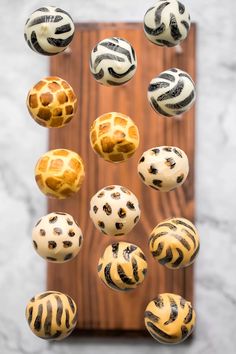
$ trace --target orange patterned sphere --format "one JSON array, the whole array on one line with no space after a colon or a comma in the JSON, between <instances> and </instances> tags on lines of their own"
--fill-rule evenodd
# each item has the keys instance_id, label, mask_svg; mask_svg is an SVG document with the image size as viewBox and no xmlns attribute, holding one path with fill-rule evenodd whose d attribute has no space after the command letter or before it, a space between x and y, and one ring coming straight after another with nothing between
<instances>
[{"instance_id":1,"label":"orange patterned sphere","mask_svg":"<svg viewBox=\"0 0 236 354\"><path fill-rule=\"evenodd\" d=\"M77 107L77 99L72 87L64 80L58 77L46 77L37 83L29 92L27 98L27 106L30 114L35 121L42 126L50 128L57 127L57 128L62 127L71 121L76 111Z\"/></svg>"},{"instance_id":2,"label":"orange patterned sphere","mask_svg":"<svg viewBox=\"0 0 236 354\"><path fill-rule=\"evenodd\" d=\"M135 152L139 145L139 132L137 127L133 121L128 116L121 113L111 112L98 117L94 122L91 127L90 132L90 142L93 149L99 156L103 158L107 161L116 163L124 161L131 157Z\"/></svg>"},{"instance_id":3,"label":"orange patterned sphere","mask_svg":"<svg viewBox=\"0 0 236 354\"><path fill-rule=\"evenodd\" d=\"M55 149L48 152L41 156L36 165L35 170L35 179L37 183L39 188L46 196L60 199L64 199L71 196L75 193L79 191L85 176L84 165L82 160L80 156L75 152L69 150L63 149Z\"/></svg>"}]
</instances>

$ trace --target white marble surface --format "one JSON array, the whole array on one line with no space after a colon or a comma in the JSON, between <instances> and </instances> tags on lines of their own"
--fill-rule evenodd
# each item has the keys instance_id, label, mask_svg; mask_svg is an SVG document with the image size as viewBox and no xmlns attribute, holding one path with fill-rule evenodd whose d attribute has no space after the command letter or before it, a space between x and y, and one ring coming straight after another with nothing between
<instances>
[{"instance_id":1,"label":"white marble surface","mask_svg":"<svg viewBox=\"0 0 236 354\"><path fill-rule=\"evenodd\" d=\"M105 340L100 338L88 339L70 339L60 343L50 344L38 339L31 334L24 318L24 309L27 301L33 294L45 289L45 263L36 256L32 249L30 239L32 225L37 218L45 213L46 207L45 199L36 188L33 177L33 167L38 157L47 149L47 133L45 129L38 126L30 119L25 106L26 93L31 86L48 72L48 60L30 51L24 42L23 27L27 16L35 9L48 3L44 1L22 0L0 0L0 16L2 32L0 39L0 100L1 106L0 123L0 221L0 354L40 354L58 353L62 354L87 353L137 353L148 354L157 353L166 354L175 351L175 353L208 354L235 353L235 347L233 339L236 327L236 280L235 276L236 260L236 228L234 220L236 207L236 169L235 165L236 143L236 125L235 121L236 97L236 61L235 30L236 0L213 0L183 1L189 6L193 21L198 22L198 84L197 127L197 166L196 170L197 186L197 221L201 236L201 250L196 269L196 295L198 322L195 338L191 345L183 345L175 347L161 346L150 340ZM105 0L63 0L52 3L66 9L71 13L76 21L111 21L140 21L147 7L153 4L153 0L121 0L117 1Z\"/></svg>"}]
</instances>

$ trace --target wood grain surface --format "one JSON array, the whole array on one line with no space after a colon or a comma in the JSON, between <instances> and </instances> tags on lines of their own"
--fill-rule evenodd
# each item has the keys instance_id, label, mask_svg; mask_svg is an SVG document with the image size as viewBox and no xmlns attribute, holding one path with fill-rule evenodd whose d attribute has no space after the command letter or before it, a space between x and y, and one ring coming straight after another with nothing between
<instances>
[{"instance_id":1,"label":"wood grain surface","mask_svg":"<svg viewBox=\"0 0 236 354\"><path fill-rule=\"evenodd\" d=\"M150 81L162 71L172 67L177 67L186 71L195 79L195 35L196 29L193 24L189 35L180 48L163 48L153 45L145 37L140 23L85 23L76 26L76 32L70 50L51 59L51 74L64 78L71 84L78 96L79 106L76 116L68 126L60 129L50 129L49 148L67 148L78 152L85 162L86 178L81 190L75 197L62 201L48 199L48 211L64 211L73 215L78 221L83 231L84 237L83 249L75 260L62 265L48 264L47 289L58 290L69 294L78 303L79 315L78 328L89 333L99 330L144 331L143 313L148 302L162 292L173 292L193 301L193 266L183 270L169 270L154 261L148 249L148 235L157 223L168 217L175 216L185 217L193 221L194 217L194 107L180 119L165 118L157 115L148 104L147 97L147 88ZM102 235L95 228L89 218L89 200L100 188L111 184L119 184L128 187L139 199L142 212L141 220L130 234L118 238ZM138 150L133 157L126 162L114 164L104 161L95 154L89 145L89 129L94 119L110 111L116 111L129 115L139 127L141 142ZM97 276L97 264L100 256L107 245L118 240L132 242L141 247L148 259L148 274L144 283L132 292L121 293L108 289ZM125 37L135 47L138 59L138 69L134 79L124 86L111 88L99 85L93 78L89 70L89 56L92 49L98 41L111 36ZM168 193L161 193L145 186L140 180L137 174L137 163L143 151L159 145L172 145L180 147L187 153L190 163L190 174L184 185L176 190Z\"/></svg>"}]
</instances>

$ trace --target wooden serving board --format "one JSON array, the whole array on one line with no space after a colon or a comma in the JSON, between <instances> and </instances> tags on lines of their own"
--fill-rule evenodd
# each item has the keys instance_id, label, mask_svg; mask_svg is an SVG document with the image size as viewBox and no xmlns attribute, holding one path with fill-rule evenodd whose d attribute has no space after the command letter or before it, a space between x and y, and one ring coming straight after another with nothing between
<instances>
[{"instance_id":1,"label":"wooden serving board","mask_svg":"<svg viewBox=\"0 0 236 354\"><path fill-rule=\"evenodd\" d=\"M173 67L177 67L186 71L195 79L195 35L196 29L193 24L188 38L179 49L173 48L163 48L153 45L145 37L140 23L86 23L77 25L74 39L70 50L51 59L51 74L64 78L71 84L78 96L79 108L76 116L67 127L50 130L49 148L67 148L78 152L84 160L86 169L86 179L81 190L75 197L63 201L48 199L48 211L64 211L73 215L78 221L83 231L84 237L83 247L76 259L66 264L48 264L47 288L64 292L73 297L78 305L79 312L78 333L93 333L93 331L105 331L110 334L116 331L137 331L141 334L144 329L143 313L148 302L162 292L173 292L181 295L189 300L193 301L193 266L183 270L169 270L154 261L148 249L148 235L157 223L168 217L175 216L186 217L193 221L194 217L194 107L180 119L165 118L157 115L151 108L147 100L147 87L152 78L164 70ZM118 239L100 234L95 228L89 218L89 200L100 188L111 184L119 184L128 187L139 199L142 212L141 220L131 233L118 240L134 243L141 247L148 259L148 274L144 283L132 292L121 293L108 289L97 276L97 264L100 256L107 245ZM95 154L89 145L89 130L94 118L111 111L116 111L129 115L139 127L141 142L138 150L133 157L126 162L118 164L113 164L104 161ZM172 145L180 147L187 153L190 163L190 174L184 185L176 190L168 193L161 193L145 186L140 180L137 174L137 163L143 151L159 145ZM94 45L99 41L111 36L124 37L135 47L138 59L138 69L134 78L125 86L111 88L99 85L93 78L89 70L89 55Z\"/></svg>"}]
</instances>

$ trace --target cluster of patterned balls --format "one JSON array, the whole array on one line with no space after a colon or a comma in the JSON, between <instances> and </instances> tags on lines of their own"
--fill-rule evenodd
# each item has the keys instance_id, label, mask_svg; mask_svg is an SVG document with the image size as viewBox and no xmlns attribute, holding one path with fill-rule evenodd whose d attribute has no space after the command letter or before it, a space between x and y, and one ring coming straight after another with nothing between
<instances>
[{"instance_id":1,"label":"cluster of patterned balls","mask_svg":"<svg viewBox=\"0 0 236 354\"><path fill-rule=\"evenodd\" d=\"M149 240L150 251L155 259L162 265L172 269L176 269L190 265L195 259L199 250L199 237L196 228L190 221L183 218L172 218L161 222L151 232ZM78 255L83 243L83 237L80 227L71 215L63 212L54 212L42 217L36 224L32 234L34 247L38 254L49 262L66 262ZM195 313L190 303L177 294L164 293L159 295L147 305L144 315L146 328L156 340L162 343L178 343L190 336L195 324ZM60 128L69 123L75 114L77 106L77 97L69 83L58 77L46 77L38 82L28 93L27 102L29 113L39 125L49 128ZM106 235L115 236L125 235L130 232L140 219L139 203L135 195L123 186L114 185L105 187L91 198L90 216L96 228ZM74 300L69 296L56 291L48 291L32 298L26 307L26 316L31 330L39 337L46 339L61 339L67 337L75 328L77 321L77 309ZM48 197L64 199L79 191L85 176L84 165L81 157L75 152L63 148L51 150L39 158L35 168L35 179L40 190ZM122 113L108 112L97 118L91 126L90 135L91 146L98 155L107 161L117 163L127 160L134 154L139 144L139 131L132 119ZM28 19L25 25L25 39L32 50L44 55L55 55L65 50L72 40L75 28L71 16L65 11L57 7L45 6L35 11ZM115 242L106 248L98 263L98 275L108 287L117 291L125 291L133 289L143 282L147 271L147 262L144 254L138 246L125 242ZM172 146L152 147L143 153L138 164L138 174L143 183L159 192L168 192L182 185L188 176L189 169L188 158L180 148ZM127 40L113 37L99 41L92 50L90 58L90 68L93 76L98 83L108 86L118 86L126 83L134 76L137 66L137 60L135 50ZM171 117L182 114L191 108L195 100L195 86L189 74L177 68L170 68L153 79L148 87L148 99L153 109L162 116ZM144 19L144 32L148 39L156 45L170 47L178 45L185 39L190 28L190 17L184 5L175 0L158 0L156 5L147 10Z\"/></svg>"}]
</instances>

